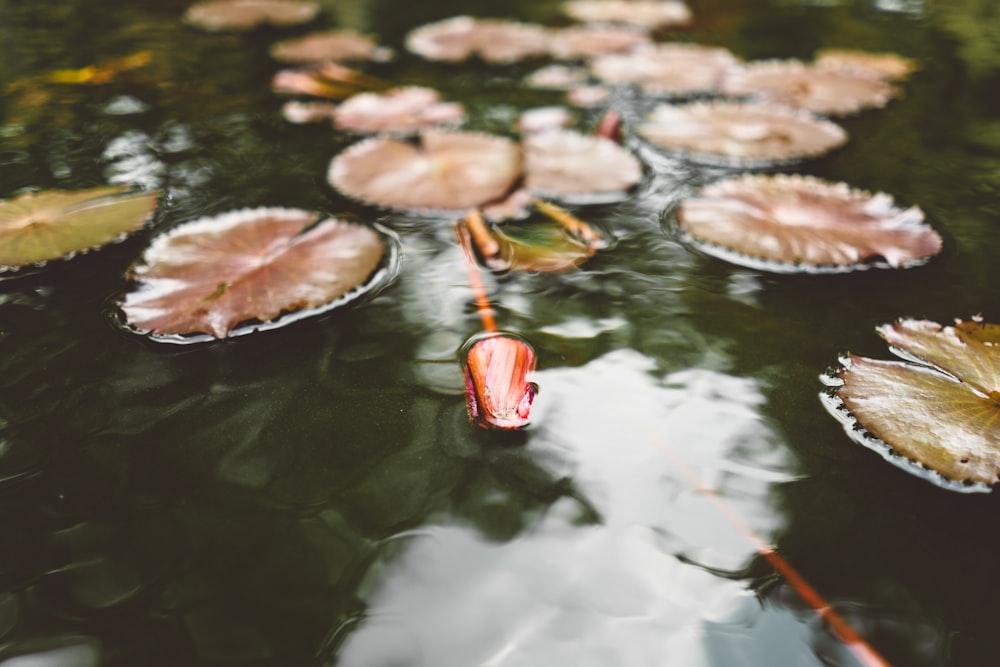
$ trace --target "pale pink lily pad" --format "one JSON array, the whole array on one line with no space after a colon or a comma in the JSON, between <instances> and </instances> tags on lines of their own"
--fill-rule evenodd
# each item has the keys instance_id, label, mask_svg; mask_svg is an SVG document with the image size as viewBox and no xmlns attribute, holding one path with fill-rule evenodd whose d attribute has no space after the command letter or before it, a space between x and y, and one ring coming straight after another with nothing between
<instances>
[{"instance_id":1,"label":"pale pink lily pad","mask_svg":"<svg viewBox=\"0 0 1000 667\"><path fill-rule=\"evenodd\" d=\"M607 87L599 85L584 85L574 87L566 92L566 101L574 106L587 107L592 107L597 106L607 101L611 97L611 92Z\"/></svg>"},{"instance_id":2,"label":"pale pink lily pad","mask_svg":"<svg viewBox=\"0 0 1000 667\"><path fill-rule=\"evenodd\" d=\"M893 98L899 94L899 90L880 77L850 69L825 67L790 60L750 63L729 70L721 86L724 95L739 97L750 97L759 101L790 106L820 114L837 116L853 114L866 109L883 107Z\"/></svg>"},{"instance_id":3,"label":"pale pink lily pad","mask_svg":"<svg viewBox=\"0 0 1000 667\"><path fill-rule=\"evenodd\" d=\"M589 70L600 80L612 84L638 84L646 94L657 96L682 96L717 92L721 84L726 70L736 65L739 61L728 49L694 44L660 44L656 48L639 50L633 53L608 55L592 59Z\"/></svg>"},{"instance_id":4,"label":"pale pink lily pad","mask_svg":"<svg viewBox=\"0 0 1000 667\"><path fill-rule=\"evenodd\" d=\"M362 133L410 133L436 126L461 123L465 116L465 110L462 104L451 102L442 102L438 92L429 88L413 86L392 89L379 93L371 92L356 94L339 105L333 113L333 125L338 129Z\"/></svg>"},{"instance_id":5,"label":"pale pink lily pad","mask_svg":"<svg viewBox=\"0 0 1000 667\"><path fill-rule=\"evenodd\" d=\"M328 172L328 179L333 186L347 196L377 206L414 212L462 212L503 197L521 175L522 163L520 146L508 139L488 134L438 130L428 130L411 141L387 138L368 139L351 146L333 159Z\"/></svg>"},{"instance_id":6,"label":"pale pink lily pad","mask_svg":"<svg viewBox=\"0 0 1000 667\"><path fill-rule=\"evenodd\" d=\"M845 143L848 135L840 126L805 111L772 105L721 101L717 102L698 102L682 105L658 105L637 129L637 133L654 147L696 162L730 167L761 168L790 163L824 154Z\"/></svg>"},{"instance_id":7,"label":"pale pink lily pad","mask_svg":"<svg viewBox=\"0 0 1000 667\"><path fill-rule=\"evenodd\" d=\"M642 177L642 167L637 158L629 151L610 139L565 130L539 133L525 138L525 188L543 197L579 203L600 203L619 200L625 197L628 191L639 183Z\"/></svg>"},{"instance_id":8,"label":"pale pink lily pad","mask_svg":"<svg viewBox=\"0 0 1000 667\"><path fill-rule=\"evenodd\" d=\"M548 53L550 36L548 29L539 25L496 19L484 19L467 16L458 16L417 27L407 35L405 42L408 50L430 60L458 62L477 56L490 63L508 63Z\"/></svg>"},{"instance_id":9,"label":"pale pink lily pad","mask_svg":"<svg viewBox=\"0 0 1000 667\"><path fill-rule=\"evenodd\" d=\"M281 114L289 123L301 124L319 122L332 122L335 113L338 105L332 102L307 102L292 100L282 105Z\"/></svg>"},{"instance_id":10,"label":"pale pink lily pad","mask_svg":"<svg viewBox=\"0 0 1000 667\"><path fill-rule=\"evenodd\" d=\"M311 33L300 37L283 40L272 45L270 52L273 58L282 62L293 63L317 63L329 61L384 61L390 59L392 55L391 49L379 46L373 37L351 30L336 29Z\"/></svg>"},{"instance_id":11,"label":"pale pink lily pad","mask_svg":"<svg viewBox=\"0 0 1000 667\"><path fill-rule=\"evenodd\" d=\"M589 80L589 72L581 67L572 67L564 65L549 65L533 72L525 78L525 84L532 88L556 90L568 90Z\"/></svg>"},{"instance_id":12,"label":"pale pink lily pad","mask_svg":"<svg viewBox=\"0 0 1000 667\"><path fill-rule=\"evenodd\" d=\"M202 29L212 31L247 31L262 25L281 27L301 24L312 20L318 13L320 8L317 3L303 0L205 0L191 5L184 14L184 22Z\"/></svg>"},{"instance_id":13,"label":"pale pink lily pad","mask_svg":"<svg viewBox=\"0 0 1000 667\"><path fill-rule=\"evenodd\" d=\"M892 53L881 53L844 49L822 49L815 54L815 64L820 67L842 69L870 74L892 80L903 80L918 69L918 65L915 60Z\"/></svg>"},{"instance_id":14,"label":"pale pink lily pad","mask_svg":"<svg viewBox=\"0 0 1000 667\"><path fill-rule=\"evenodd\" d=\"M121 308L131 329L168 343L227 337L283 324L339 306L367 291L387 248L382 236L372 228L296 209L264 208L235 211L186 223L155 238L131 272L136 285L125 295Z\"/></svg>"},{"instance_id":15,"label":"pale pink lily pad","mask_svg":"<svg viewBox=\"0 0 1000 667\"><path fill-rule=\"evenodd\" d=\"M553 31L550 44L550 51L555 58L569 59L598 56L607 54L627 52L643 46L651 45L652 41L647 31L632 26L589 24L564 28Z\"/></svg>"},{"instance_id":16,"label":"pale pink lily pad","mask_svg":"<svg viewBox=\"0 0 1000 667\"><path fill-rule=\"evenodd\" d=\"M696 196L682 200L677 211L677 222L683 238L705 252L736 264L778 272L841 272L873 267L906 268L922 264L941 250L941 238L924 220L920 208L899 209L889 195L869 193L806 176L779 175L747 175L718 182L706 187Z\"/></svg>"},{"instance_id":17,"label":"pale pink lily pad","mask_svg":"<svg viewBox=\"0 0 1000 667\"><path fill-rule=\"evenodd\" d=\"M850 438L880 454L883 458L907 471L949 489L959 491L989 491L1000 479L1000 325L983 322L980 317L967 321L957 320L952 327L925 320L903 319L876 330L905 361L885 361L850 355L841 358L842 367L823 378L832 390L821 395L825 408L842 423Z\"/></svg>"},{"instance_id":18,"label":"pale pink lily pad","mask_svg":"<svg viewBox=\"0 0 1000 667\"><path fill-rule=\"evenodd\" d=\"M690 9L683 3L670 0L573 0L562 4L563 12L577 20L585 22L593 22L622 23L650 28L659 28L683 26L691 23L692 15Z\"/></svg>"},{"instance_id":19,"label":"pale pink lily pad","mask_svg":"<svg viewBox=\"0 0 1000 667\"><path fill-rule=\"evenodd\" d=\"M516 129L523 134L533 134L564 129L572 125L575 119L573 113L565 107L559 106L547 106L528 109L520 113L516 125Z\"/></svg>"}]
</instances>

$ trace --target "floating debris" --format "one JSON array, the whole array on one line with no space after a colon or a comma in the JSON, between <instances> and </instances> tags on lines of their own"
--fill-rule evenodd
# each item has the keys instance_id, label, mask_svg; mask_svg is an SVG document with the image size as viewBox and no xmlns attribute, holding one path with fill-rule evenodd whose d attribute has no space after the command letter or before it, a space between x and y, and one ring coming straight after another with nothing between
<instances>
[{"instance_id":1,"label":"floating debris","mask_svg":"<svg viewBox=\"0 0 1000 667\"><path fill-rule=\"evenodd\" d=\"M740 62L728 49L694 44L671 43L626 54L615 54L594 58L589 66L594 76L608 84L636 84L646 95L676 97L718 92L726 71Z\"/></svg>"},{"instance_id":2,"label":"floating debris","mask_svg":"<svg viewBox=\"0 0 1000 667\"><path fill-rule=\"evenodd\" d=\"M267 25L278 27L285 27L307 23L316 17L320 9L319 3L302 0L205 0L191 5L185 12L183 19L187 24L209 31L248 31L260 26Z\"/></svg>"},{"instance_id":3,"label":"floating debris","mask_svg":"<svg viewBox=\"0 0 1000 667\"><path fill-rule=\"evenodd\" d=\"M765 168L823 155L847 142L847 133L835 123L821 119L806 111L773 105L724 101L712 102L697 102L681 105L662 104L656 107L637 128L637 134L655 148L683 157L691 161L718 166L745 168Z\"/></svg>"},{"instance_id":4,"label":"floating debris","mask_svg":"<svg viewBox=\"0 0 1000 667\"><path fill-rule=\"evenodd\" d=\"M379 46L373 37L351 30L342 30L337 29L310 33L306 35L277 42L270 49L271 56L279 61L289 63L311 63L355 61L374 61L383 62L392 58L392 50L386 47Z\"/></svg>"},{"instance_id":5,"label":"floating debris","mask_svg":"<svg viewBox=\"0 0 1000 667\"><path fill-rule=\"evenodd\" d=\"M539 25L496 19L483 19L466 16L458 16L417 27L407 35L405 42L408 50L429 60L460 62L476 56L489 63L511 63L527 58L548 54L551 36L548 29Z\"/></svg>"},{"instance_id":6,"label":"floating debris","mask_svg":"<svg viewBox=\"0 0 1000 667\"><path fill-rule=\"evenodd\" d=\"M681 238L706 253L736 264L776 272L838 273L869 268L907 268L923 264L941 251L942 239L924 220L923 212L917 206L902 210L894 205L892 197L883 193L873 194L807 176L778 174L774 175L748 175L712 183L695 196L681 200L676 215Z\"/></svg>"}]
</instances>

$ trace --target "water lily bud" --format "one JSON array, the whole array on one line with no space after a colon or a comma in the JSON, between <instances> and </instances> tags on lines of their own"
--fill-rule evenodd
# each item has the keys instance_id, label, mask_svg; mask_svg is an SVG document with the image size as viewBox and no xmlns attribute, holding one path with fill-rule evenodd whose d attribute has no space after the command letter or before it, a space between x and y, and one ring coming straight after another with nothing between
<instances>
[{"instance_id":1,"label":"water lily bud","mask_svg":"<svg viewBox=\"0 0 1000 667\"><path fill-rule=\"evenodd\" d=\"M470 418L475 423L484 428L517 429L527 425L532 402L537 392L537 385L527 379L536 367L536 356L532 346L513 334L493 333L475 337L467 343L464 350L464 366L467 406Z\"/></svg>"}]
</instances>

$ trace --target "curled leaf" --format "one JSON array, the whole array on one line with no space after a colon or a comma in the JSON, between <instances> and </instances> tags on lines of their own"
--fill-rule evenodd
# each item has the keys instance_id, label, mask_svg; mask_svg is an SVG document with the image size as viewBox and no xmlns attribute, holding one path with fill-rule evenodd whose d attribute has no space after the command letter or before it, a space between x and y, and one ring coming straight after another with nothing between
<instances>
[{"instance_id":1,"label":"curled leaf","mask_svg":"<svg viewBox=\"0 0 1000 667\"><path fill-rule=\"evenodd\" d=\"M296 209L264 208L235 211L186 223L155 238L130 273L136 284L125 296L121 306L129 325L135 330L167 342L221 338L279 326L338 307L371 290L378 280L377 270L386 252L386 243L375 229Z\"/></svg>"},{"instance_id":2,"label":"curled leaf","mask_svg":"<svg viewBox=\"0 0 1000 667\"><path fill-rule=\"evenodd\" d=\"M906 471L954 491L989 491L1000 479L1000 326L975 318L970 321L957 320L953 327L924 320L903 319L877 328L878 332L905 361L885 361L850 355L843 358L841 367L823 379L832 389L820 396L827 410L840 421L851 438Z\"/></svg>"},{"instance_id":3,"label":"curled leaf","mask_svg":"<svg viewBox=\"0 0 1000 667\"><path fill-rule=\"evenodd\" d=\"M537 392L537 385L528 379L536 367L536 355L531 346L519 337L505 333L492 333L475 337L466 344L463 350L467 408L471 420L480 427L509 430L527 427L533 400Z\"/></svg>"}]
</instances>

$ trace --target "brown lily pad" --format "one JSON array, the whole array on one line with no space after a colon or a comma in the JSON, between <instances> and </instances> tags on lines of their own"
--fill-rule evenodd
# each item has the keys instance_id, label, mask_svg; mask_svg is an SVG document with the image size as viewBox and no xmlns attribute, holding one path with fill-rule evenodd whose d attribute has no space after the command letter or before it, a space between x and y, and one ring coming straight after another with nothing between
<instances>
[{"instance_id":1,"label":"brown lily pad","mask_svg":"<svg viewBox=\"0 0 1000 667\"><path fill-rule=\"evenodd\" d=\"M282 27L297 25L309 22L318 14L320 8L317 3L301 0L205 0L191 5L184 14L184 21L190 25L209 31L247 31L263 25Z\"/></svg>"},{"instance_id":2,"label":"brown lily pad","mask_svg":"<svg viewBox=\"0 0 1000 667\"><path fill-rule=\"evenodd\" d=\"M282 40L273 44L270 50L271 56L279 61L289 63L318 63L330 61L338 62L351 61L385 61L392 57L391 49L379 46L373 37L351 30L336 29L310 33L300 37Z\"/></svg>"},{"instance_id":3,"label":"brown lily pad","mask_svg":"<svg viewBox=\"0 0 1000 667\"><path fill-rule=\"evenodd\" d=\"M587 24L578 26L569 27L553 31L550 44L551 54L557 58L567 59L591 57L630 51L640 47L652 45L652 41L647 31L631 26L617 25Z\"/></svg>"},{"instance_id":4,"label":"brown lily pad","mask_svg":"<svg viewBox=\"0 0 1000 667\"><path fill-rule=\"evenodd\" d=\"M338 190L349 197L377 206L414 212L462 212L500 198L506 194L521 174L522 166L521 150L517 144L503 137L478 133L437 130L428 130L411 141L389 138L373 138L355 144L334 158L328 172L328 180Z\"/></svg>"},{"instance_id":5,"label":"brown lily pad","mask_svg":"<svg viewBox=\"0 0 1000 667\"><path fill-rule=\"evenodd\" d=\"M638 128L636 133L654 147L696 162L712 165L745 168L762 168L791 163L824 154L845 143L848 135L840 126L805 111L772 105L721 101L717 102L698 102L682 105L658 105Z\"/></svg>"},{"instance_id":6,"label":"brown lily pad","mask_svg":"<svg viewBox=\"0 0 1000 667\"><path fill-rule=\"evenodd\" d=\"M334 125L338 129L360 133L383 134L390 133L405 134L436 126L461 123L465 116L465 110L462 104L451 102L442 102L438 92L429 88L412 86L392 89L379 93L371 92L357 94L349 98L337 107L332 116Z\"/></svg>"},{"instance_id":7,"label":"brown lily pad","mask_svg":"<svg viewBox=\"0 0 1000 667\"><path fill-rule=\"evenodd\" d=\"M917 61L892 53L878 53L846 49L822 49L815 54L815 64L819 67L833 68L865 73L893 80L902 81L918 69Z\"/></svg>"},{"instance_id":8,"label":"brown lily pad","mask_svg":"<svg viewBox=\"0 0 1000 667\"><path fill-rule=\"evenodd\" d=\"M130 274L136 285L125 295L121 308L131 329L165 342L186 342L224 338L276 327L344 305L373 288L387 246L381 234L370 227L329 218L310 211L275 208L262 208L235 211L186 223L154 239Z\"/></svg>"},{"instance_id":9,"label":"brown lily pad","mask_svg":"<svg viewBox=\"0 0 1000 667\"><path fill-rule=\"evenodd\" d=\"M905 361L883 361L849 354L841 359L843 366L823 378L832 389L820 396L829 412L841 422L850 437L906 471L954 491L989 491L1000 479L1000 325L987 323L978 318L948 326L925 320L903 319L876 330Z\"/></svg>"},{"instance_id":10,"label":"brown lily pad","mask_svg":"<svg viewBox=\"0 0 1000 667\"><path fill-rule=\"evenodd\" d=\"M756 63L750 63L729 70L721 86L724 95L739 97L749 97L762 102L786 105L824 115L839 116L853 114L866 109L883 107L900 92L883 78L853 69L826 67L795 61L764 61Z\"/></svg>"},{"instance_id":11,"label":"brown lily pad","mask_svg":"<svg viewBox=\"0 0 1000 667\"><path fill-rule=\"evenodd\" d=\"M633 53L609 55L593 59L590 64L590 70L599 80L613 84L638 84L646 94L656 96L685 96L718 92L726 71L737 64L738 60L728 49L694 44L672 44L660 44L656 48L639 50Z\"/></svg>"},{"instance_id":12,"label":"brown lily pad","mask_svg":"<svg viewBox=\"0 0 1000 667\"><path fill-rule=\"evenodd\" d=\"M602 137L585 135L568 130L532 134L524 139L525 161L525 187L536 194L548 198L579 203L601 203L620 200L626 196L628 191L639 183L642 177L642 165L632 153L612 140Z\"/></svg>"},{"instance_id":13,"label":"brown lily pad","mask_svg":"<svg viewBox=\"0 0 1000 667\"><path fill-rule=\"evenodd\" d=\"M599 23L622 23L650 28L659 28L685 26L691 22L692 16L690 9L683 3L670 0L573 0L562 4L563 12L577 21Z\"/></svg>"},{"instance_id":14,"label":"brown lily pad","mask_svg":"<svg viewBox=\"0 0 1000 667\"><path fill-rule=\"evenodd\" d=\"M52 190L25 194L14 198L0 201L0 273L19 270L33 265L38 266L52 260L69 258L121 240L142 227L149 221L157 205L159 192L130 192L128 186L114 186L75 191Z\"/></svg>"},{"instance_id":15,"label":"brown lily pad","mask_svg":"<svg viewBox=\"0 0 1000 667\"><path fill-rule=\"evenodd\" d=\"M941 238L924 220L920 208L899 209L887 194L872 194L807 176L779 175L748 175L715 183L705 188L696 196L682 200L677 211L677 222L682 238L706 253L743 266L777 272L837 273L873 267L906 268L922 264L941 250Z\"/></svg>"},{"instance_id":16,"label":"brown lily pad","mask_svg":"<svg viewBox=\"0 0 1000 667\"><path fill-rule=\"evenodd\" d=\"M496 19L484 19L467 16L458 16L417 27L407 35L405 42L408 50L429 60L460 62L476 56L489 63L508 63L548 53L550 37L548 29L539 25Z\"/></svg>"}]
</instances>

